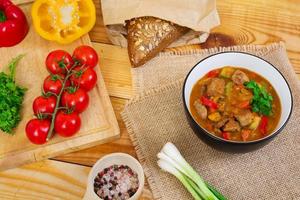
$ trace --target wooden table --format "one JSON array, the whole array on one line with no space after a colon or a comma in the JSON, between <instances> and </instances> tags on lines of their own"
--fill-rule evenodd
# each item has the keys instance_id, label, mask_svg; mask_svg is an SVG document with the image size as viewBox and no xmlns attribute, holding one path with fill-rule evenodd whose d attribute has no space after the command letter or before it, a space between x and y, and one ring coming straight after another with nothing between
<instances>
[{"instance_id":1,"label":"wooden table","mask_svg":"<svg viewBox=\"0 0 300 200\"><path fill-rule=\"evenodd\" d=\"M0 173L0 199L69 199L81 199L85 191L85 186L89 169L98 159L107 154L115 152L124 152L136 156L134 149L120 115L126 101L132 96L130 66L127 54L127 50L111 45L104 28L99 0L94 0L97 8L97 22L95 28L90 32L90 36L96 49L100 56L102 71L121 130L121 138L113 142L97 146L84 150L63 155L41 162L5 171ZM217 5L221 20L222 25L212 30L212 33L208 40L205 44L170 49L167 51L176 51L188 48L206 48L218 46L226 46L240 44L265 44L279 41L283 41L286 43L288 54L296 72L300 79L300 7L299 0L217 0ZM141 199L152 199L152 195L147 183Z\"/></svg>"}]
</instances>

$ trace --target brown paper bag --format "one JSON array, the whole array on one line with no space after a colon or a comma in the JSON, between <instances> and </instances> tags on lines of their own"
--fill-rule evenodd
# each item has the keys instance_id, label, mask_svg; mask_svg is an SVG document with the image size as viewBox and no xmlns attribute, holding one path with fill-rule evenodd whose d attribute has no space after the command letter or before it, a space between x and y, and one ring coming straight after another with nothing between
<instances>
[{"instance_id":1,"label":"brown paper bag","mask_svg":"<svg viewBox=\"0 0 300 200\"><path fill-rule=\"evenodd\" d=\"M160 18L191 29L193 29L183 36L177 41L170 46L178 46L188 44L193 44L205 42L212 28L220 24L219 17L216 8L216 4L215 0L186 0L182 1L174 0L101 0L104 23L107 28L108 35L112 42L123 47L127 47L127 41L126 36L127 32L124 26L125 21L136 17L149 16Z\"/></svg>"}]
</instances>

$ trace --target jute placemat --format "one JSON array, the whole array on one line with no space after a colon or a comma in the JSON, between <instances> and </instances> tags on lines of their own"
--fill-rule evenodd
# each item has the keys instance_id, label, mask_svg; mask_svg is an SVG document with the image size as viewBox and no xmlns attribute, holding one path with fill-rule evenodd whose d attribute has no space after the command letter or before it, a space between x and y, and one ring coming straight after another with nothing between
<instances>
[{"instance_id":1,"label":"jute placemat","mask_svg":"<svg viewBox=\"0 0 300 200\"><path fill-rule=\"evenodd\" d=\"M184 113L181 95L182 81L176 81L170 84L146 90L139 88L142 92L127 104L122 115L137 152L138 157L142 164L155 199L171 200L178 199L184 200L192 198L177 179L167 173L161 171L157 165L156 155L165 143L169 141L174 143L179 149L187 160L200 174L203 178L215 186L230 199L239 200L300 199L300 139L299 135L300 127L300 85L287 57L283 44L276 44L267 47L245 46L231 48L235 50L245 50L252 53L259 49L259 54L276 66L284 74L292 89L294 100L294 110L289 122L283 131L276 138L263 148L253 152L242 154L233 154L216 151L198 139L189 126ZM171 62L174 70L181 68L182 63L190 63L193 56L187 54L181 55L162 54L158 59L163 63L157 63L157 68L161 68ZM174 78L170 75L166 75L171 80L181 79L177 72L172 73L179 77ZM158 85L165 81L159 78L154 78ZM148 78L144 83L152 84ZM211 54L214 50L207 50ZM177 58L180 62L176 62Z\"/></svg>"}]
</instances>

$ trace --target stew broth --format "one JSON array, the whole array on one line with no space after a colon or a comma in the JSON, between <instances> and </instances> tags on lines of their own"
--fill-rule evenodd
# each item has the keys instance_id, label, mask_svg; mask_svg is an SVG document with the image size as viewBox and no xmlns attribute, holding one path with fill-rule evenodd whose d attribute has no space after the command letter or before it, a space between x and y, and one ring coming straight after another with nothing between
<instances>
[{"instance_id":1,"label":"stew broth","mask_svg":"<svg viewBox=\"0 0 300 200\"><path fill-rule=\"evenodd\" d=\"M279 97L271 84L264 78L258 74L249 70L243 68L231 67L226 66L209 72L194 85L190 99L190 107L191 113L195 120L205 129L210 133L227 140L240 141L253 141L264 137L272 133L277 126L279 122L281 114L281 105Z\"/></svg>"}]
</instances>

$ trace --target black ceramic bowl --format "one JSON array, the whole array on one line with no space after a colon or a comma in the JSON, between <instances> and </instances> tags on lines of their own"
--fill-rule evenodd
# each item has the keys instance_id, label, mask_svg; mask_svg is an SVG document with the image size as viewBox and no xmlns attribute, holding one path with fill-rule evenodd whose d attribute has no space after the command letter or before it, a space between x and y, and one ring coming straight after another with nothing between
<instances>
[{"instance_id":1,"label":"black ceramic bowl","mask_svg":"<svg viewBox=\"0 0 300 200\"><path fill-rule=\"evenodd\" d=\"M272 140L276 135L280 133L288 121L292 112L293 102L291 90L286 80L283 76L273 65L259 57L250 54L239 52L224 52L210 56L202 60L194 66L188 74L184 82L183 91L183 95L184 107L188 121L189 121L190 125L194 131L199 137L201 139L208 144L219 150L234 152L245 152L254 150L263 146ZM198 124L191 114L190 109L190 94L195 83L205 75L205 74L214 69L223 67L224 66L230 66L244 68L253 71L267 79L275 89L280 98L282 110L280 120L276 129L270 134L263 138L253 141L231 141L220 138L210 133Z\"/></svg>"}]
</instances>

